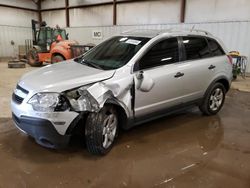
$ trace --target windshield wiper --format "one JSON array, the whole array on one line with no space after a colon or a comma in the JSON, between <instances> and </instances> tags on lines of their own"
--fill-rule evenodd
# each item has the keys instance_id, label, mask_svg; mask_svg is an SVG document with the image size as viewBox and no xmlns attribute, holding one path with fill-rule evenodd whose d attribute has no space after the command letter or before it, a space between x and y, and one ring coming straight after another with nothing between
<instances>
[{"instance_id":1,"label":"windshield wiper","mask_svg":"<svg viewBox=\"0 0 250 188\"><path fill-rule=\"evenodd\" d=\"M82 59L83 59L83 55L82 55L80 56L79 56L73 59L75 62L80 63L81 63Z\"/></svg>"},{"instance_id":2,"label":"windshield wiper","mask_svg":"<svg viewBox=\"0 0 250 188\"><path fill-rule=\"evenodd\" d=\"M103 70L104 69L100 66L90 61L88 61L82 60L81 62L82 64L86 64L88 66L99 69Z\"/></svg>"}]
</instances>

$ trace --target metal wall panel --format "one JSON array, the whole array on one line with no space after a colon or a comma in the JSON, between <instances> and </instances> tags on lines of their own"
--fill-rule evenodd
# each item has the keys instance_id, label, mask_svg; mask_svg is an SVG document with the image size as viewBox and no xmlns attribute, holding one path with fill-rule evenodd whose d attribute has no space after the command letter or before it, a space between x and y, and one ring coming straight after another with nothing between
<instances>
[{"instance_id":1,"label":"metal wall panel","mask_svg":"<svg viewBox=\"0 0 250 188\"><path fill-rule=\"evenodd\" d=\"M234 22L221 22L201 23L197 23L175 24L153 25L147 25L125 26L113 26L91 27L75 27L67 28L70 38L78 41L83 44L90 43L97 44L106 39L112 36L120 33L126 31L136 29L159 29L164 30L162 29L177 28L187 28L191 29L193 27L196 29L200 29L205 30L211 33L222 40L229 51L236 50L241 52L241 54L246 55L250 61L250 21L236 21ZM103 39L101 40L92 39L92 30L101 30L103 34ZM248 66L248 72L250 72L250 66Z\"/></svg>"},{"instance_id":2,"label":"metal wall panel","mask_svg":"<svg viewBox=\"0 0 250 188\"><path fill-rule=\"evenodd\" d=\"M48 11L42 12L42 17L43 21L46 21L47 25L51 27L56 27L56 25L59 25L61 27L66 27L66 21L65 19L66 15L65 10L58 10L56 11Z\"/></svg>"},{"instance_id":3,"label":"metal wall panel","mask_svg":"<svg viewBox=\"0 0 250 188\"><path fill-rule=\"evenodd\" d=\"M113 7L110 5L106 5L105 8L102 6L92 7L80 9L71 9L69 10L70 18L70 25L74 27L89 26L103 26L112 25L112 21L113 11L112 12ZM65 21L65 16L63 18Z\"/></svg>"},{"instance_id":4,"label":"metal wall panel","mask_svg":"<svg viewBox=\"0 0 250 188\"><path fill-rule=\"evenodd\" d=\"M0 0L1 5L2 4L16 6L20 7L33 9L37 9L37 5L33 2L30 0Z\"/></svg>"},{"instance_id":5,"label":"metal wall panel","mask_svg":"<svg viewBox=\"0 0 250 188\"><path fill-rule=\"evenodd\" d=\"M0 57L13 57L18 55L18 45L24 45L25 43L25 39L32 39L32 32L31 28L26 27L22 27L4 26L0 25ZM13 40L15 44L13 47L11 44L11 40Z\"/></svg>"},{"instance_id":6,"label":"metal wall panel","mask_svg":"<svg viewBox=\"0 0 250 188\"><path fill-rule=\"evenodd\" d=\"M223 21L238 21L249 20L250 18L250 1L248 0L211 0L207 1L201 0L188 0L186 4L186 8L185 19L186 22L203 22L216 21L214 22Z\"/></svg>"},{"instance_id":7,"label":"metal wall panel","mask_svg":"<svg viewBox=\"0 0 250 188\"><path fill-rule=\"evenodd\" d=\"M85 5L90 4L101 3L110 2L110 0L70 0L69 3L70 6L72 6Z\"/></svg>"},{"instance_id":8,"label":"metal wall panel","mask_svg":"<svg viewBox=\"0 0 250 188\"><path fill-rule=\"evenodd\" d=\"M25 27L31 27L31 19L38 19L38 15L37 13L33 11L29 11L17 9L4 7L0 7L0 25L18 26Z\"/></svg>"},{"instance_id":9,"label":"metal wall panel","mask_svg":"<svg viewBox=\"0 0 250 188\"><path fill-rule=\"evenodd\" d=\"M41 1L41 7L42 9L57 8L65 7L65 0L52 0L54 1L48 0L45 0Z\"/></svg>"},{"instance_id":10,"label":"metal wall panel","mask_svg":"<svg viewBox=\"0 0 250 188\"><path fill-rule=\"evenodd\" d=\"M124 25L131 24L129 25L148 24L155 24L174 23L178 23L180 19L180 11L181 1L177 0L166 1L164 0L158 0L156 1L145 1L129 3L119 4L117 6L117 25Z\"/></svg>"}]
</instances>

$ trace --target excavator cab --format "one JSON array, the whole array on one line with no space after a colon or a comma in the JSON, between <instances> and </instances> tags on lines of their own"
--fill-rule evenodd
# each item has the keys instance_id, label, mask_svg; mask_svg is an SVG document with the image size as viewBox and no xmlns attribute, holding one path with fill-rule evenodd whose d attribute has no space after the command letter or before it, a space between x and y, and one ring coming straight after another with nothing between
<instances>
[{"instance_id":1,"label":"excavator cab","mask_svg":"<svg viewBox=\"0 0 250 188\"><path fill-rule=\"evenodd\" d=\"M68 38L65 29L62 29L57 26L56 28L47 27L45 22L40 23L34 20L32 20L33 39L33 45L35 45L39 47L40 48L40 52L48 52L50 51L50 47L53 42L57 40L58 35L60 35L61 40L67 40Z\"/></svg>"},{"instance_id":2,"label":"excavator cab","mask_svg":"<svg viewBox=\"0 0 250 188\"><path fill-rule=\"evenodd\" d=\"M84 53L95 45L92 44L86 45L78 45L78 42L72 40L68 40L68 35L65 29L61 29L58 25L54 28L48 27L45 22L40 22L33 20L32 21L33 44L28 46L27 47L27 61L29 65L34 66L42 66L43 62L50 63L55 63L59 62L76 57ZM31 42L28 43L31 44Z\"/></svg>"}]
</instances>

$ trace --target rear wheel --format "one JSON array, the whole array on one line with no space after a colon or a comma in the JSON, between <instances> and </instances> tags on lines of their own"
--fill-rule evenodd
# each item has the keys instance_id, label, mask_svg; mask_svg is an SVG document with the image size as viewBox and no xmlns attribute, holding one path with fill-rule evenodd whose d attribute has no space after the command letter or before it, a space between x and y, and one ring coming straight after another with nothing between
<instances>
[{"instance_id":1,"label":"rear wheel","mask_svg":"<svg viewBox=\"0 0 250 188\"><path fill-rule=\"evenodd\" d=\"M65 60L63 56L59 55L54 55L52 58L51 62L53 63L57 63Z\"/></svg>"},{"instance_id":2,"label":"rear wheel","mask_svg":"<svg viewBox=\"0 0 250 188\"><path fill-rule=\"evenodd\" d=\"M103 155L110 151L113 145L113 144L118 132L118 115L116 110L114 106L110 105L105 105L99 112L95 113L91 113L88 115L85 127L85 137L87 149L90 153L98 155Z\"/></svg>"},{"instance_id":3,"label":"rear wheel","mask_svg":"<svg viewBox=\"0 0 250 188\"><path fill-rule=\"evenodd\" d=\"M208 91L202 103L199 107L202 113L206 115L213 115L219 112L222 107L224 103L226 90L225 89L224 85L220 83L215 83Z\"/></svg>"},{"instance_id":4,"label":"rear wheel","mask_svg":"<svg viewBox=\"0 0 250 188\"><path fill-rule=\"evenodd\" d=\"M37 50L33 49L32 49L28 52L27 56L28 62L29 65L34 67L38 67L42 65L42 62L39 62L39 59Z\"/></svg>"}]
</instances>

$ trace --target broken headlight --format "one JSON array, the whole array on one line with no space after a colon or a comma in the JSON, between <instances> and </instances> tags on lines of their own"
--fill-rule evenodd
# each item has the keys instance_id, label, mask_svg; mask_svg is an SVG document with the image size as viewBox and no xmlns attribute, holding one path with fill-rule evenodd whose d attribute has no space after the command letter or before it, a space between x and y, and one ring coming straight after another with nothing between
<instances>
[{"instance_id":1,"label":"broken headlight","mask_svg":"<svg viewBox=\"0 0 250 188\"><path fill-rule=\"evenodd\" d=\"M37 93L27 102L32 105L32 106L35 111L44 112L65 111L69 108L69 106L65 97L64 97L58 93Z\"/></svg>"},{"instance_id":2,"label":"broken headlight","mask_svg":"<svg viewBox=\"0 0 250 188\"><path fill-rule=\"evenodd\" d=\"M98 103L87 90L89 86L83 86L83 87L73 90L67 92L66 95L69 101L72 108L76 111L89 111L91 112L96 111L99 109L99 105Z\"/></svg>"}]
</instances>

